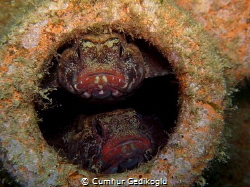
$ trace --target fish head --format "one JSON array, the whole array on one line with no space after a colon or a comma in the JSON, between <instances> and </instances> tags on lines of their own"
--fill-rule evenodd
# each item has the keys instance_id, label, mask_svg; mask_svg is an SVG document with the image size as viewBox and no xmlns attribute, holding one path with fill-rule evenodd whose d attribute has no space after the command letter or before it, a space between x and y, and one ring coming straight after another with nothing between
<instances>
[{"instance_id":1,"label":"fish head","mask_svg":"<svg viewBox=\"0 0 250 187\"><path fill-rule=\"evenodd\" d=\"M57 72L60 85L72 93L81 96L82 98L101 99L114 99L126 96L132 93L135 89L139 87L145 77L145 73L144 60L140 51L135 45L126 41L125 37L116 33L111 34L103 34L99 35L91 34L86 34L76 39L73 46L64 50L59 61Z\"/></svg>"},{"instance_id":2,"label":"fish head","mask_svg":"<svg viewBox=\"0 0 250 187\"><path fill-rule=\"evenodd\" d=\"M147 128L143 123L142 118L132 109L122 109L104 113L91 116L84 120L84 123L78 124L77 129L69 142L69 147L71 158L76 157L76 161L84 160L88 160L86 167L86 162L82 162L82 166L91 170L109 174L112 173L121 172L135 168L139 164L147 161L152 158L152 154L154 149L154 143L151 135Z\"/></svg>"}]
</instances>

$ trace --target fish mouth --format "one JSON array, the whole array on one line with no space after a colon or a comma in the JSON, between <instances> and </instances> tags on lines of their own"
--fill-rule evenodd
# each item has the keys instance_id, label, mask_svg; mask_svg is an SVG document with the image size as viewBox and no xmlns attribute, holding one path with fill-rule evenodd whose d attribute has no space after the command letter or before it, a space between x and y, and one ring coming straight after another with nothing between
<instances>
[{"instance_id":1,"label":"fish mouth","mask_svg":"<svg viewBox=\"0 0 250 187\"><path fill-rule=\"evenodd\" d=\"M103 173L110 174L118 172L118 173L133 169L139 165L140 163L145 162L151 159L152 157L152 147L151 149L152 144L148 138L138 138L136 139L132 139L121 141L112 148L110 147L113 145L104 145L101 155L102 155L100 159L99 159L97 163L98 163Z\"/></svg>"},{"instance_id":2,"label":"fish mouth","mask_svg":"<svg viewBox=\"0 0 250 187\"><path fill-rule=\"evenodd\" d=\"M127 84L125 76L121 73L117 71L113 70L94 70L96 71L88 72L89 73L84 72L80 72L79 76L78 76L76 81L75 88L82 98L88 98L92 97L101 99L106 98L110 96L118 97L122 95L128 84Z\"/></svg>"}]
</instances>

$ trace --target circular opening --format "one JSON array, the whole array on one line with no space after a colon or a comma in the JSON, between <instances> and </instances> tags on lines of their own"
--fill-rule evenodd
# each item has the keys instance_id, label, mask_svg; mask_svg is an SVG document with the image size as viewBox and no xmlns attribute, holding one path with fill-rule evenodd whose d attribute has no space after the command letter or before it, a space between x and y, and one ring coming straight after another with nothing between
<instances>
[{"instance_id":1,"label":"circular opening","mask_svg":"<svg viewBox=\"0 0 250 187\"><path fill-rule=\"evenodd\" d=\"M164 2L161 6L158 2L141 1L140 3L133 1L117 3L110 1L99 1L95 3L66 3L64 7L59 9L51 9L50 3L35 12L34 16L25 18L21 29L17 28L11 35L9 42L5 44L2 52L3 60L3 79L1 85L6 94L4 94L3 109L4 122L9 122L3 128L2 134L7 156L3 157L5 168L25 186L34 185L42 182L45 186L63 184L67 185L79 183L78 177L91 177L96 175L86 170L82 170L75 165L61 163L61 157L40 137L40 131L37 127L37 117L30 94L38 91L46 92L46 90L37 90L37 81L41 76L37 70L45 63L44 58L48 59L60 46L61 42L71 35L70 31L73 29L88 30L94 27L108 26L108 31L112 29L126 32L133 36L137 36L143 38L156 46L159 51L167 58L173 67L180 84L179 93L179 102L180 106L177 124L166 145L150 163L139 167L135 170L115 175L119 177L136 177L140 175L144 178L155 178L159 176L168 179L168 184L174 186L191 184L206 166L209 160L213 158L215 149L217 145L223 124L223 113L227 99L228 91L226 87L225 72L230 66L226 59L220 57L214 43L209 36L204 33L201 26L197 24L182 11L171 3Z\"/></svg>"},{"instance_id":2,"label":"circular opening","mask_svg":"<svg viewBox=\"0 0 250 187\"><path fill-rule=\"evenodd\" d=\"M156 48L142 39L135 39L123 34L123 36L129 44L136 45L142 53L143 59L152 64L147 67L150 72L140 85L138 85L132 93L125 96L111 101L100 98L93 101L92 98L83 98L75 93L71 93L58 83L58 79L57 70L62 54L66 49L74 47L74 39L70 40L62 45L52 59L50 64L46 64L45 71L47 72L42 81L40 87L46 90L50 90L48 93L48 98L38 98L36 106L40 120L39 126L46 141L58 151L60 155L70 162L78 165L93 172L109 173L122 172L132 169L142 162L146 162L152 159L166 143L168 139L168 134L173 132L178 114L178 108L177 104L178 98L178 82L168 62ZM126 143L116 142L115 139L122 139L124 134L129 134L122 141L128 142L137 139L132 134L148 134L151 143L149 147L151 150L150 154L143 153L141 158L142 145L137 142L129 144L136 147L131 150ZM94 144L102 151L106 147L113 147L106 150L113 153L107 156L105 150L101 154L106 160L101 160L104 164L96 161L93 161L97 153L89 149L88 156L77 157L77 154L86 154L86 152L79 151L91 146ZM130 127L133 122L126 119L131 112L135 112L136 116L136 124L141 124L130 129ZM112 122L106 126L99 120L100 116L105 119L118 120L117 126ZM126 158L116 155L121 155L118 149L122 143L123 149L127 149L124 153L129 152ZM89 130L91 138L83 139L84 133ZM121 160L117 163L112 163L112 159ZM116 129L116 134L111 133L110 129ZM121 138L109 138L118 134ZM104 167L105 161L107 161L109 166ZM122 53L124 49L119 48L119 53ZM108 143L111 139L114 143ZM146 141L143 137L141 141Z\"/></svg>"}]
</instances>

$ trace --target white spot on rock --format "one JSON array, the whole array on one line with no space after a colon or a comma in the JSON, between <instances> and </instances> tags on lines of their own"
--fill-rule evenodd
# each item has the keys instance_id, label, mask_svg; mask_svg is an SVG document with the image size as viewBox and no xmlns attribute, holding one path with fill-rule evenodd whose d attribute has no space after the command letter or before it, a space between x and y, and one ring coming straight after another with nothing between
<instances>
[{"instance_id":1,"label":"white spot on rock","mask_svg":"<svg viewBox=\"0 0 250 187\"><path fill-rule=\"evenodd\" d=\"M232 16L229 11L230 10L219 10L217 14L217 17L222 19L226 21L229 20L230 17L232 20Z\"/></svg>"},{"instance_id":2,"label":"white spot on rock","mask_svg":"<svg viewBox=\"0 0 250 187\"><path fill-rule=\"evenodd\" d=\"M22 46L23 44L24 48L29 49L36 47L38 43L41 31L42 28L47 25L48 21L46 20L45 20L41 22L33 25L31 27L30 25L30 30L28 31L26 35L25 34L22 40Z\"/></svg>"},{"instance_id":3,"label":"white spot on rock","mask_svg":"<svg viewBox=\"0 0 250 187\"><path fill-rule=\"evenodd\" d=\"M55 2L50 3L49 8L51 10L57 10L66 9L67 8L69 3L68 2L64 2L64 0L59 0L61 1Z\"/></svg>"},{"instance_id":4,"label":"white spot on rock","mask_svg":"<svg viewBox=\"0 0 250 187\"><path fill-rule=\"evenodd\" d=\"M176 163L175 163L177 167L177 172L182 175L184 175L190 171L191 169L192 168L190 163L182 158L178 158L177 160L176 158Z\"/></svg>"},{"instance_id":5,"label":"white spot on rock","mask_svg":"<svg viewBox=\"0 0 250 187\"><path fill-rule=\"evenodd\" d=\"M9 66L8 69L7 73L5 74L10 75L11 75L15 73L16 73L17 69L16 65L13 65L13 64Z\"/></svg>"},{"instance_id":6,"label":"white spot on rock","mask_svg":"<svg viewBox=\"0 0 250 187\"><path fill-rule=\"evenodd\" d=\"M195 4L194 11L197 13L207 13L210 9L213 2L209 0L205 0L201 1L197 1L199 2Z\"/></svg>"}]
</instances>

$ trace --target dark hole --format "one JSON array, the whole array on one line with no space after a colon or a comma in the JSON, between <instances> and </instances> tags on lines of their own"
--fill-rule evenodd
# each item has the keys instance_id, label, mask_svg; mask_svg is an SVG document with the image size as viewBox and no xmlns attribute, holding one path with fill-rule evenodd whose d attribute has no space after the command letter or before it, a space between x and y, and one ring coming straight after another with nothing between
<instances>
[{"instance_id":1,"label":"dark hole","mask_svg":"<svg viewBox=\"0 0 250 187\"><path fill-rule=\"evenodd\" d=\"M100 103L102 104L85 102L81 99L61 88L50 92L49 97L52 101L52 102L47 109L43 110L41 106L41 99L38 99L36 106L39 118L42 119L39 124L39 126L44 137L48 144L52 146L59 151L59 153L64 157L68 156L64 154L65 144L61 136L66 133L78 115L91 115L119 109L133 108L153 127L156 119L159 124L166 135L172 133L176 124L178 113L178 82L173 72L167 75L145 79L142 85L138 88L134 94L121 101L108 104L109 103ZM163 63L171 70L168 62L153 46L143 40L135 40L134 43L143 51L153 58ZM41 87L46 87L50 86L50 82L56 78L56 73L57 59L53 57L51 64L52 64L48 69L48 75L41 81ZM158 132L153 132L154 143L157 148L153 154L155 155L161 147L162 148L166 143L167 139L162 139L158 136ZM103 134L103 130L100 124L96 123L95 126L97 132L101 137ZM58 50L58 53L62 52L64 48L69 46L71 44L66 44ZM126 165L133 165L132 161L126 161ZM42 100L43 105L48 101Z\"/></svg>"}]
</instances>

